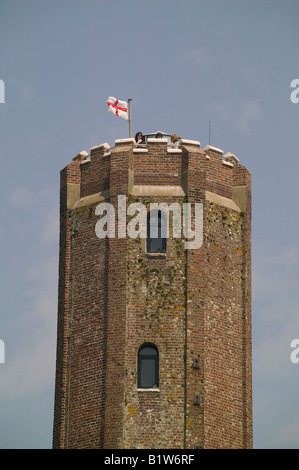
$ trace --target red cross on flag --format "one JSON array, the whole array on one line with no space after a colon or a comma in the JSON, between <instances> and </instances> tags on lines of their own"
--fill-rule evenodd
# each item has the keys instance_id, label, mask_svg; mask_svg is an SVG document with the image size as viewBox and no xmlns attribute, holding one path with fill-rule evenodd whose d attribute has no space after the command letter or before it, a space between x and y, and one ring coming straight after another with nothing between
<instances>
[{"instance_id":1,"label":"red cross on flag","mask_svg":"<svg viewBox=\"0 0 299 470\"><path fill-rule=\"evenodd\" d=\"M121 101L117 99L114 97L109 97L107 102L108 106L108 112L111 112L117 116L121 117L127 120L129 119L128 114L128 110L127 101Z\"/></svg>"}]
</instances>

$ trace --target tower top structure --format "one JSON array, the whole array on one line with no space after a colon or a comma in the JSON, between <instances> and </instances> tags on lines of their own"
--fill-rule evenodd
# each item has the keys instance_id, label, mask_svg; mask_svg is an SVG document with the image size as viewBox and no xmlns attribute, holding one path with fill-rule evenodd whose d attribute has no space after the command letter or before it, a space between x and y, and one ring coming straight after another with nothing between
<instances>
[{"instance_id":1,"label":"tower top structure","mask_svg":"<svg viewBox=\"0 0 299 470\"><path fill-rule=\"evenodd\" d=\"M175 448L179 449L208 448L252 448L251 281L251 175L235 155L210 145L201 148L199 141L181 138L179 148L170 147L168 136L164 134L160 140L149 134L143 147L138 148L134 139L116 139L113 149L106 143L92 147L89 152L81 151L61 172L60 199L60 241L56 381L53 446L63 448ZM158 208L154 225L158 233L157 240L153 242L152 225L146 226L146 238L129 236L126 230L135 215L134 209L144 206L147 225L153 207ZM202 209L202 239L197 246L186 249L187 234L196 233L196 209ZM113 207L114 236L99 236L99 226L104 234L106 228L104 216ZM179 223L186 238L174 236L175 219L171 216L175 207L180 215ZM186 203L192 217L187 231L183 216ZM169 236L165 237L161 230L163 217L168 217Z\"/></svg>"}]
</instances>

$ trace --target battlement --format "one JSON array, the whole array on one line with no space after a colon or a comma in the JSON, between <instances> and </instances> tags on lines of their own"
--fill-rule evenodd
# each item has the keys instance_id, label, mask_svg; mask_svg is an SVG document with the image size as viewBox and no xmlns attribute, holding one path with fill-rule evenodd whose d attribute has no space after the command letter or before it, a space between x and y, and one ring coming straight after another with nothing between
<instances>
[{"instance_id":1,"label":"battlement","mask_svg":"<svg viewBox=\"0 0 299 470\"><path fill-rule=\"evenodd\" d=\"M249 171L241 165L238 158L230 152L223 155L223 150L207 144L202 150L199 141L180 138L178 148L172 148L169 138L165 137L159 139L148 136L144 145L137 146L134 138L117 139L112 149L107 142L91 148L89 153L84 150L78 153L73 160L62 172L68 174L68 183L74 184L74 174L76 174L77 189L72 188L70 200L70 208L77 200L94 195L111 194L111 189L122 180L122 190L124 194L136 193L136 187L169 186L179 189L183 194L187 194L190 181L195 178L194 183L197 187L199 182L203 197L212 194L216 195L213 200L226 201L226 206L233 207L239 207L240 211L245 209L244 196L240 197L240 187L250 192L251 182L251 176ZM232 200L234 205L227 201Z\"/></svg>"},{"instance_id":2,"label":"battlement","mask_svg":"<svg viewBox=\"0 0 299 470\"><path fill-rule=\"evenodd\" d=\"M180 139L178 147L174 148L171 144L169 139L164 137L159 139L148 137L145 144L137 146L133 138L115 139L115 147L110 147L108 143L105 143L92 147L89 154L84 150L78 153L73 159L73 161L80 161L80 163L86 163L91 162L91 156L100 151L105 156L109 155L114 148L125 147L130 146L132 149L134 154L139 154L146 153L160 149L166 148L168 153L182 153L183 148L192 146L196 148L200 149L200 141L185 139ZM235 155L228 151L223 157L223 151L220 149L207 144L203 149L207 159L211 159L211 156L217 159L221 158L222 163L228 166L234 166L239 163L239 159Z\"/></svg>"}]
</instances>

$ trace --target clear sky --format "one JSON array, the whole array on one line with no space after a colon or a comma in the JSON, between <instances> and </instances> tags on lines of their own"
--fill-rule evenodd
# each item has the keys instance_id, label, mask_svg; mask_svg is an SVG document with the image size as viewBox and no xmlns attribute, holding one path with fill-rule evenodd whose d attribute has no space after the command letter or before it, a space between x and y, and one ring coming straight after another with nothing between
<instances>
[{"instance_id":1,"label":"clear sky","mask_svg":"<svg viewBox=\"0 0 299 470\"><path fill-rule=\"evenodd\" d=\"M291 101L291 81L299 78L298 48L299 38L299 0L44 0L0 0L0 79L5 83L5 103L0 103L1 212L0 223L0 339L5 343L5 363L0 365L0 448L52 448L52 432L56 342L59 198L59 173L79 151L107 142L113 147L115 139L128 137L128 122L107 112L106 101L109 95L124 100L132 97L132 132L150 133L159 129L201 142L202 149L209 141L209 119L211 123L211 145L236 155L252 174L253 206L252 231L254 448L299 448L299 365L291 362L291 341L299 337L298 240L299 104Z\"/></svg>"}]
</instances>

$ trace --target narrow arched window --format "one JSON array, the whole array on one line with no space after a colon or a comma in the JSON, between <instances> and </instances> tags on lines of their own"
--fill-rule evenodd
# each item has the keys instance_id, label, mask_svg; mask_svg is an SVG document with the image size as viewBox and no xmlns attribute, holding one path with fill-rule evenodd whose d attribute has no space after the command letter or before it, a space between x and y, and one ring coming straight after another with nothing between
<instances>
[{"instance_id":1,"label":"narrow arched window","mask_svg":"<svg viewBox=\"0 0 299 470\"><path fill-rule=\"evenodd\" d=\"M138 382L137 384L138 388L154 388L159 386L159 357L157 347L151 344L145 344L139 349L138 356Z\"/></svg>"},{"instance_id":2,"label":"narrow arched window","mask_svg":"<svg viewBox=\"0 0 299 470\"><path fill-rule=\"evenodd\" d=\"M166 253L166 232L167 228L166 225L167 221L164 213L160 210L153 210L148 213L147 220L147 253Z\"/></svg>"}]
</instances>

